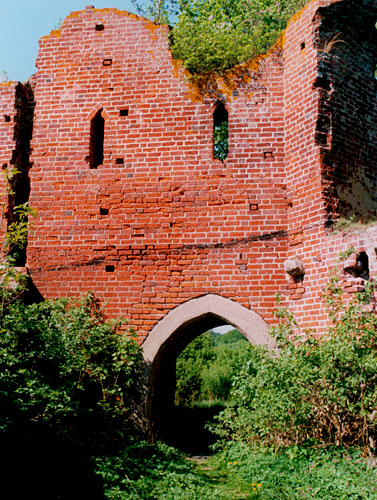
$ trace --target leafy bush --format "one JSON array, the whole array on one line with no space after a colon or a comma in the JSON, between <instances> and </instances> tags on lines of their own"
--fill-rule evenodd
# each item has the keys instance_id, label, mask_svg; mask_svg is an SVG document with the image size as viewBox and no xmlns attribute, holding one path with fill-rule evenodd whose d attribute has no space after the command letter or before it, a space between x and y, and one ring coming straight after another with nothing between
<instances>
[{"instance_id":1,"label":"leafy bush","mask_svg":"<svg viewBox=\"0 0 377 500\"><path fill-rule=\"evenodd\" d=\"M93 296L89 294L80 300L62 299L26 306L17 300L10 304L2 318L0 341L0 459L2 465L3 477L1 497L5 500L24 497L32 492L38 499L101 498L101 487L95 479L91 457L124 445L130 430L130 402L141 357L141 348L128 335L119 333L120 323L105 321L97 307Z\"/></svg>"},{"instance_id":2,"label":"leafy bush","mask_svg":"<svg viewBox=\"0 0 377 500\"><path fill-rule=\"evenodd\" d=\"M269 49L279 37L290 17L306 3L304 0L283 0L279 2L268 0L181 0L180 5L180 14L172 32L172 49L174 57L182 60L184 65L193 75L200 74L210 71L223 71Z\"/></svg>"},{"instance_id":3,"label":"leafy bush","mask_svg":"<svg viewBox=\"0 0 377 500\"><path fill-rule=\"evenodd\" d=\"M69 421L72 430L72 419L78 417L89 418L93 413L106 419L127 414L127 398L134 382L138 363L141 359L141 351L137 344L128 336L117 333L118 323L104 321L92 295L88 295L78 301L63 299L26 306L19 302L12 305L3 320L0 342L0 421L3 428L14 420L19 418L56 425L59 432L65 432L64 422Z\"/></svg>"},{"instance_id":4,"label":"leafy bush","mask_svg":"<svg viewBox=\"0 0 377 500\"><path fill-rule=\"evenodd\" d=\"M366 304L370 303L373 284L367 284L367 290L359 295L347 305L343 304L339 275L334 273L326 292L331 326L327 334L321 337L309 332L303 335L291 314L283 308L278 313L280 323L274 332L277 339L278 353L261 348L255 348L250 359L235 378L230 396L233 403L218 416L216 431L223 441L232 440L252 444L274 445L279 447L304 444L323 446L333 445L342 446L358 445L369 449L372 453L376 452L377 426L377 316Z\"/></svg>"}]
</instances>

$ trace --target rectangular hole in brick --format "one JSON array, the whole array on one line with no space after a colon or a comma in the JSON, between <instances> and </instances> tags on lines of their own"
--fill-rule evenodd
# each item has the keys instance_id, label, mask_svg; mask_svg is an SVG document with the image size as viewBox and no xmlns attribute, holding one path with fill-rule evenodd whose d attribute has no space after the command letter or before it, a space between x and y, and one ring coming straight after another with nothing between
<instances>
[{"instance_id":1,"label":"rectangular hole in brick","mask_svg":"<svg viewBox=\"0 0 377 500\"><path fill-rule=\"evenodd\" d=\"M257 203L251 203L250 206L250 210L255 211L259 209L257 208L259 208Z\"/></svg>"},{"instance_id":2,"label":"rectangular hole in brick","mask_svg":"<svg viewBox=\"0 0 377 500\"><path fill-rule=\"evenodd\" d=\"M102 208L101 206L100 211L100 215L108 215L109 213L109 209L107 208Z\"/></svg>"},{"instance_id":3,"label":"rectangular hole in brick","mask_svg":"<svg viewBox=\"0 0 377 500\"><path fill-rule=\"evenodd\" d=\"M104 29L104 25L102 24L98 24L95 26L95 30L98 31L103 31Z\"/></svg>"},{"instance_id":4,"label":"rectangular hole in brick","mask_svg":"<svg viewBox=\"0 0 377 500\"><path fill-rule=\"evenodd\" d=\"M124 164L124 159L122 158L116 158L115 163L118 164Z\"/></svg>"},{"instance_id":5,"label":"rectangular hole in brick","mask_svg":"<svg viewBox=\"0 0 377 500\"><path fill-rule=\"evenodd\" d=\"M110 58L106 58L108 59L104 59L103 62L103 66L111 66L112 64L112 59Z\"/></svg>"},{"instance_id":6,"label":"rectangular hole in brick","mask_svg":"<svg viewBox=\"0 0 377 500\"><path fill-rule=\"evenodd\" d=\"M273 158L273 152L271 151L265 151L264 153L264 157L265 159L272 158Z\"/></svg>"},{"instance_id":7,"label":"rectangular hole in brick","mask_svg":"<svg viewBox=\"0 0 377 500\"><path fill-rule=\"evenodd\" d=\"M105 268L105 272L114 272L115 268L114 265L106 265Z\"/></svg>"},{"instance_id":8,"label":"rectangular hole in brick","mask_svg":"<svg viewBox=\"0 0 377 500\"><path fill-rule=\"evenodd\" d=\"M124 117L127 116L128 116L128 112L129 112L128 108L122 108L124 109L120 109L119 114L119 115Z\"/></svg>"},{"instance_id":9,"label":"rectangular hole in brick","mask_svg":"<svg viewBox=\"0 0 377 500\"><path fill-rule=\"evenodd\" d=\"M11 121L11 117L8 115L4 115L4 122L9 122Z\"/></svg>"}]
</instances>

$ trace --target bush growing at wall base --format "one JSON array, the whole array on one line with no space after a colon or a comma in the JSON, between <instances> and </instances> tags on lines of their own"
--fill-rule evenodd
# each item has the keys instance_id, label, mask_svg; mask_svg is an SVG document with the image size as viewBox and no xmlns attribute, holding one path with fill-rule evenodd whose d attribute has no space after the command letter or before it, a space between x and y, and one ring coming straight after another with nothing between
<instances>
[{"instance_id":1,"label":"bush growing at wall base","mask_svg":"<svg viewBox=\"0 0 377 500\"><path fill-rule=\"evenodd\" d=\"M374 284L368 284L365 292L361 293L347 305L343 305L339 276L335 273L332 277L326 293L331 323L327 335L319 337L309 332L301 332L292 315L283 308L278 313L280 324L274 331L278 346L278 354L262 348L257 348L234 381L230 396L233 403L218 416L215 430L222 442L238 441L253 445L284 447L294 445L317 446L360 446L376 454L377 423L377 317L371 306Z\"/></svg>"},{"instance_id":2,"label":"bush growing at wall base","mask_svg":"<svg viewBox=\"0 0 377 500\"><path fill-rule=\"evenodd\" d=\"M101 498L101 487L95 479L91 457L124 445L130 433L130 404L141 359L141 349L129 334L119 334L120 322L105 322L93 298L90 294L78 300L62 299L26 306L17 300L10 304L2 318L0 336L0 459L3 475L1 497L5 499L16 499L31 491L40 498L73 498L77 495Z\"/></svg>"}]
</instances>

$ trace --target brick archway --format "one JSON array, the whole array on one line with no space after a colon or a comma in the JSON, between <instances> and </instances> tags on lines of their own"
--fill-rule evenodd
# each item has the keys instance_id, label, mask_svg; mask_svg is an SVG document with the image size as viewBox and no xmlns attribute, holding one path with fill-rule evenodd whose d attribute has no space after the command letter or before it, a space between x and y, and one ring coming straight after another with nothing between
<instances>
[{"instance_id":1,"label":"brick archway","mask_svg":"<svg viewBox=\"0 0 377 500\"><path fill-rule=\"evenodd\" d=\"M147 405L147 413L150 420L158 430L165 426L170 419L174 405L175 381L175 366L176 358L185 347L200 334L215 327L227 324L234 325L252 344L263 344L274 348L274 341L268 332L269 326L258 314L231 300L215 294L208 294L188 301L178 306L167 314L152 330L143 345L144 358L149 371L149 378L146 401Z\"/></svg>"},{"instance_id":2,"label":"brick archway","mask_svg":"<svg viewBox=\"0 0 377 500\"><path fill-rule=\"evenodd\" d=\"M154 363L159 356L161 350L163 350L165 345L171 343L173 337L177 336L177 332L188 329L194 323L198 322L211 324L215 327L225 323L230 324L237 328L253 344L264 344L272 347L274 344L273 340L268 333L269 328L267 324L260 316L250 309L248 309L236 302L218 295L213 294L209 294L200 297L192 299L178 306L167 314L152 330L143 344L143 351L145 360L149 363ZM187 344L193 340L191 337Z\"/></svg>"}]
</instances>

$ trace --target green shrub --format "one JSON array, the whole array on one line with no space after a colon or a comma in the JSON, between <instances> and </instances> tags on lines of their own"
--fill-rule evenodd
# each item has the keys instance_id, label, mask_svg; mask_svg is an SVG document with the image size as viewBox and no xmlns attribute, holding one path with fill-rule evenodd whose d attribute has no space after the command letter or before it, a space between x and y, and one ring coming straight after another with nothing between
<instances>
[{"instance_id":1,"label":"green shrub","mask_svg":"<svg viewBox=\"0 0 377 500\"><path fill-rule=\"evenodd\" d=\"M325 446L332 445L343 446L358 445L369 449L373 454L376 450L377 428L377 315L365 304L370 301L373 284L367 284L369 288L344 307L338 277L334 273L326 292L327 302L332 323L326 335L319 337L309 332L301 332L290 313L283 308L278 313L280 324L274 331L278 346L278 353L261 348L255 348L250 359L235 378L230 396L233 403L218 416L216 431L223 441L231 440L254 444L288 446L295 444Z\"/></svg>"},{"instance_id":2,"label":"green shrub","mask_svg":"<svg viewBox=\"0 0 377 500\"><path fill-rule=\"evenodd\" d=\"M0 425L4 428L19 419L55 425L58 433L71 432L75 425L75 419L91 420L94 416L106 420L127 415L128 405L127 399L134 383L138 364L141 359L141 352L138 346L128 335L117 333L118 323L104 321L91 294L77 301L65 299L44 302L27 306L17 302L10 306L4 318L0 339Z\"/></svg>"},{"instance_id":3,"label":"green shrub","mask_svg":"<svg viewBox=\"0 0 377 500\"><path fill-rule=\"evenodd\" d=\"M265 52L276 42L291 16L307 2L300 0L283 0L279 2L268 0L181 0L180 5L180 14L172 32L172 49L174 57L182 60L184 65L193 75L200 74L210 71L223 71L258 54Z\"/></svg>"}]
</instances>

